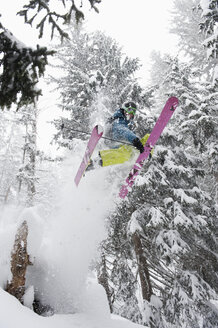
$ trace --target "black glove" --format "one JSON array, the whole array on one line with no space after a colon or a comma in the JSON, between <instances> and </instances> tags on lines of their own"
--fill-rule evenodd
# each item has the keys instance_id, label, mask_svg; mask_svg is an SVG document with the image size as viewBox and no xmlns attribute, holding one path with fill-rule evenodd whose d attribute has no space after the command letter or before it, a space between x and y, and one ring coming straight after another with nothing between
<instances>
[{"instance_id":1,"label":"black glove","mask_svg":"<svg viewBox=\"0 0 218 328\"><path fill-rule=\"evenodd\" d=\"M110 123L110 124L116 119L113 117L111 117L107 119L106 123Z\"/></svg>"},{"instance_id":2,"label":"black glove","mask_svg":"<svg viewBox=\"0 0 218 328\"><path fill-rule=\"evenodd\" d=\"M144 151L144 147L140 140L138 139L140 138L135 138L132 143L133 143L133 146L137 148L140 152L141 153L145 152Z\"/></svg>"}]
</instances>

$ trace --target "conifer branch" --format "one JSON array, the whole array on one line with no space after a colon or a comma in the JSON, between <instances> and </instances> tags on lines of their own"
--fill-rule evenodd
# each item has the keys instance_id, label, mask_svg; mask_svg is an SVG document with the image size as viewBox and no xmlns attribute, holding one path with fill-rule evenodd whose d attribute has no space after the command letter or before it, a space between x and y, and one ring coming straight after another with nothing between
<instances>
[{"instance_id":1,"label":"conifer branch","mask_svg":"<svg viewBox=\"0 0 218 328\"><path fill-rule=\"evenodd\" d=\"M61 38L61 39L68 38L68 34L64 30L63 25L69 24L71 21L74 14L77 23L84 19L84 14L76 5L74 0L62 0L62 4L65 10L64 14L60 14L56 11L52 11L50 7L50 0L42 1L44 0L30 0L29 4L23 6L24 9L19 11L17 14L24 17L25 23L32 25L33 21L35 21L38 16L43 13L43 17L36 26L39 31L39 38L42 38L44 31L44 26L46 22L51 26L51 39L53 39L55 30ZM100 4L101 0L88 0L90 4L92 9L93 9L98 13L99 11L95 4ZM28 15L34 11L34 13L29 19ZM71 6L67 6L67 2L72 4L69 5ZM80 6L82 8L82 2Z\"/></svg>"}]
</instances>

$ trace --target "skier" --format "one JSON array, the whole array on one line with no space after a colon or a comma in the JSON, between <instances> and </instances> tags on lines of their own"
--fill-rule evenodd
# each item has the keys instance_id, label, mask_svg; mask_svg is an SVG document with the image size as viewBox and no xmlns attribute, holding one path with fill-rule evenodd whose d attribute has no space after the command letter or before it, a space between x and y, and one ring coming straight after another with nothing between
<instances>
[{"instance_id":1,"label":"skier","mask_svg":"<svg viewBox=\"0 0 218 328\"><path fill-rule=\"evenodd\" d=\"M111 130L110 136L114 141L118 141L130 143L135 147L142 153L144 152L144 146L140 140L132 130L134 127L134 121L133 123L134 118L137 108L136 104L133 102L127 102L122 105L122 107L115 112L113 116L109 118L107 122L110 126L110 132ZM98 166L104 166L116 164L121 163L129 159L131 155L131 150L129 150L124 147L119 147L119 150L115 145L114 149L107 150L103 150L99 152L99 159L90 160L89 164L86 170L88 171L93 169Z\"/></svg>"},{"instance_id":2,"label":"skier","mask_svg":"<svg viewBox=\"0 0 218 328\"><path fill-rule=\"evenodd\" d=\"M144 147L143 151L140 145L135 134L130 133L129 129L130 123L133 123L134 115L136 111L136 105L131 102L124 104L113 116L110 120L113 127L114 138L122 138L125 140L132 141L132 145L134 144L140 150L141 154L139 154L137 159L120 191L119 196L124 199L128 193L128 189L132 186L137 176L140 172L146 159L150 159L153 153L153 148L178 105L178 98L172 96L167 101L155 125L150 134L146 133L140 141ZM101 161L100 165L105 167L106 166L117 164L121 164L131 159L131 158L134 153L133 148L131 145L126 144L116 148L99 151ZM87 168L95 168L94 161L91 160L92 153L95 149L98 142L102 136L103 131L99 132L97 124L93 129L84 155L74 180L77 187L82 176ZM117 125L113 124L117 122Z\"/></svg>"},{"instance_id":3,"label":"skier","mask_svg":"<svg viewBox=\"0 0 218 328\"><path fill-rule=\"evenodd\" d=\"M121 108L117 110L114 114L107 122L112 124L112 139L119 141L126 141L130 143L137 148L140 152L141 154L144 150L144 147L140 140L135 134L132 130L134 127L134 121L133 123L134 118L137 108L136 104L133 102L127 102L123 104Z\"/></svg>"}]
</instances>

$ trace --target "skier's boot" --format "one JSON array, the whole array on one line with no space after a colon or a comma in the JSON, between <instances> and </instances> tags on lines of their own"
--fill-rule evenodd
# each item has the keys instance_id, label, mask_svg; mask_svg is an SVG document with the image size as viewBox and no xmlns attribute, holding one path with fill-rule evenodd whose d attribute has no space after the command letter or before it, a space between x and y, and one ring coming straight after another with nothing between
<instances>
[{"instance_id":1,"label":"skier's boot","mask_svg":"<svg viewBox=\"0 0 218 328\"><path fill-rule=\"evenodd\" d=\"M93 160L91 158L86 169L86 171L90 171L97 168L102 167L102 161L101 156L99 159L99 157Z\"/></svg>"},{"instance_id":2,"label":"skier's boot","mask_svg":"<svg viewBox=\"0 0 218 328\"><path fill-rule=\"evenodd\" d=\"M86 170L87 171L93 170L95 167L95 166L92 159L90 159L88 164Z\"/></svg>"}]
</instances>

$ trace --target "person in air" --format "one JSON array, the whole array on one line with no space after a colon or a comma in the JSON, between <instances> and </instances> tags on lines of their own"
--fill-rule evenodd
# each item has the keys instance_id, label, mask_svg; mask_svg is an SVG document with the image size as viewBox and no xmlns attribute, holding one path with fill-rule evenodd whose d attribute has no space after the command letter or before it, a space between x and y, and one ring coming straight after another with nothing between
<instances>
[{"instance_id":1,"label":"person in air","mask_svg":"<svg viewBox=\"0 0 218 328\"><path fill-rule=\"evenodd\" d=\"M98 159L90 160L89 164L86 170L88 171L93 169L99 166L103 166L103 167L116 164L121 164L127 161L131 158L132 154L132 146L136 147L140 153L144 153L144 148L143 143L145 143L146 139L140 140L137 136L133 131L134 125L134 118L137 108L136 104L130 101L125 103L108 119L107 124L110 125L110 134L108 139L110 139L114 141L121 144L117 147L112 144L112 149L103 150L99 151L99 155ZM123 145L123 143L127 143L127 145Z\"/></svg>"},{"instance_id":2,"label":"person in air","mask_svg":"<svg viewBox=\"0 0 218 328\"><path fill-rule=\"evenodd\" d=\"M144 147L141 141L140 140L132 130L134 127L134 122L133 122L137 107L135 103L130 101L123 104L121 108L117 110L114 114L107 122L112 124L112 139L119 141L126 141L130 143L140 151L140 153L144 152Z\"/></svg>"}]
</instances>

